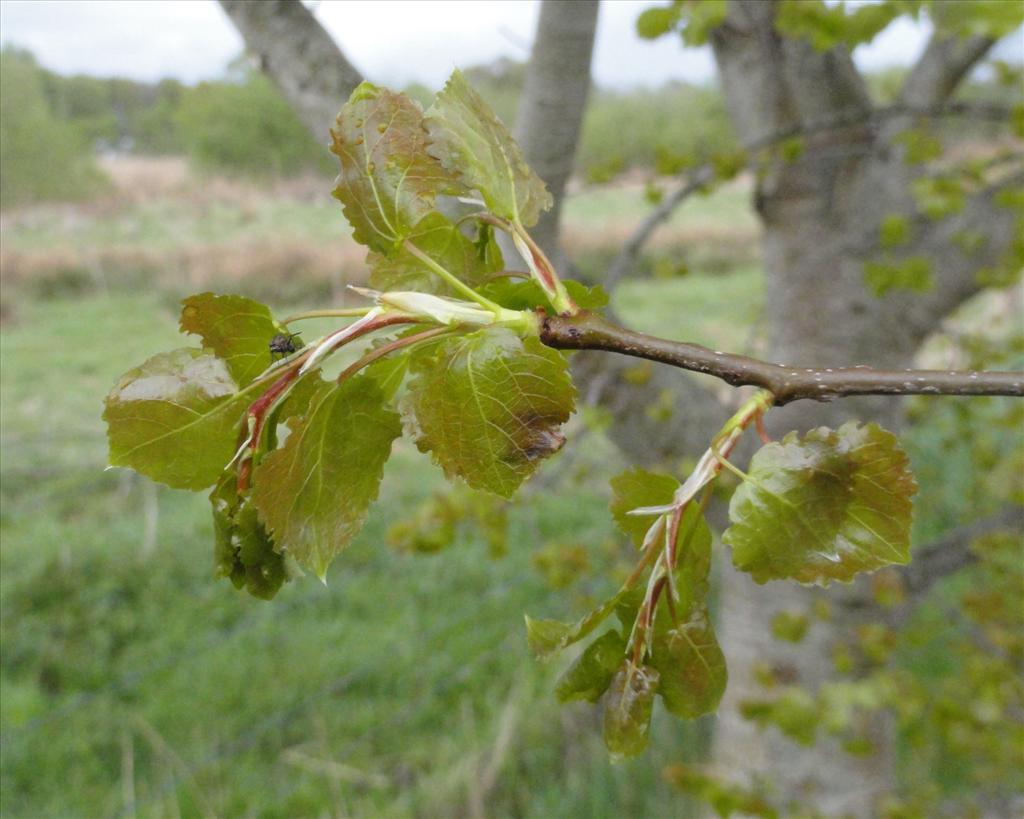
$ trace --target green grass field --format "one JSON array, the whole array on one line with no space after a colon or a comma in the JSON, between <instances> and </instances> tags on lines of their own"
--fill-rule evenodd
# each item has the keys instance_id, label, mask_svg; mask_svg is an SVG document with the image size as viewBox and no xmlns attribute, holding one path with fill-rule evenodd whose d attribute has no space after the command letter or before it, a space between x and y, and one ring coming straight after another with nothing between
<instances>
[{"instance_id":1,"label":"green grass field","mask_svg":"<svg viewBox=\"0 0 1024 819\"><path fill-rule=\"evenodd\" d=\"M692 806L659 778L662 764L701 758L708 729L656 714L652 750L641 760L610 766L592 707L558 707L550 689L564 662L541 666L528 657L521 615L572 616L610 588L621 548L606 514L607 481L624 463L602 436L573 421L567 445L510 511L508 556L491 560L482 535L469 532L441 555L400 554L387 543L386 530L444 484L438 470L408 442L398 444L369 525L332 567L326 587L309 576L288 585L272 603L253 600L213 577L211 522L204 497L165 489L106 465L101 399L119 374L157 351L186 343L176 332L176 301L188 292L188 274L92 279L73 291L36 288L31 276L9 279L6 270L0 374L2 438L0 588L3 648L0 709L3 816L501 816L558 817L689 816ZM95 252L130 246L180 259L193 246L242 244L275 232L300 245L344 236L339 212L328 204L253 202L245 213L223 204L199 214L170 195L162 200L77 215L56 208L4 227L4 244L26 253L62 243ZM757 265L740 264L714 274L696 268L680 279L628 281L615 296L619 313L637 328L742 351L755 338L762 294ZM911 436L916 461L926 469L923 497L944 515L943 525L970 514L971 448L962 442L943 450L925 426ZM637 194L591 190L573 199L568 212L572 231L599 234L610 219L630 222L642 212ZM679 225L694 230L750 230L742 191L728 190L679 214ZM544 544L584 545L591 568L566 591L553 592L530 558ZM309 304L316 287L295 286L275 307ZM939 464L958 456L959 478L943 477ZM936 424L962 423L936 411Z\"/></svg>"},{"instance_id":2,"label":"green grass field","mask_svg":"<svg viewBox=\"0 0 1024 819\"><path fill-rule=\"evenodd\" d=\"M607 551L604 478L615 460L606 447L584 464L589 478L550 498L540 490L511 514L509 557L492 561L480 538L471 538L434 557L399 554L384 542L383 530L443 483L438 471L407 442L398 447L372 520L359 540L335 565L326 588L309 576L289 585L272 604L250 599L212 576L211 527L204 497L158 488L124 473L105 470L101 396L125 365L177 342L173 315L160 299L139 294L31 304L3 337L3 380L3 765L5 816L119 815L130 808L129 790L141 815L319 815L324 808L361 815L436 815L483 799L492 811L523 815L620 815L637 809L679 812L678 800L640 763L609 770L587 708L559 710L549 691L558 666L538 667L525 652L522 613L571 614L530 565L532 549L551 540L571 540ZM672 759L694 753L695 735L664 719L659 744ZM597 586L582 581L569 597L581 608ZM477 794L484 771L494 782Z\"/></svg>"},{"instance_id":3,"label":"green grass field","mask_svg":"<svg viewBox=\"0 0 1024 819\"><path fill-rule=\"evenodd\" d=\"M438 471L406 441L397 446L379 501L361 538L334 565L326 587L309 576L291 584L271 604L250 599L213 577L210 515L205 498L156 486L121 470L106 471L101 399L120 372L159 350L187 343L176 331L178 301L187 282L124 276L87 281L72 293L38 288L21 278L6 288L12 314L4 326L0 366L3 442L2 489L3 725L2 810L5 816L177 815L360 816L510 815L559 816L687 815L688 804L659 779L660 766L641 761L609 767L591 706L558 707L550 688L564 663L540 666L527 653L521 615L572 616L609 588L618 546L607 517L607 478L623 465L610 445L574 424L586 440L548 465L547 476L510 512L508 557L491 560L482 536L470 532L446 552L431 557L398 553L383 533L444 483ZM244 213L225 203L192 213L187 202L167 196L109 212L45 210L4 233L6 248L28 253L75 246L85 254L127 249L175 255L188 245L243 244L272 230L291 240L314 243L345 233L336 205L255 201ZM716 288L696 277L622 288L620 308L650 329L712 338ZM591 555L589 575L556 595L532 565L531 555L546 544L582 544ZM663 761L699 758L705 731L667 718L656 720L655 748ZM617 213L641 214L641 201L622 194L621 209L601 191L574 201L574 223L599 225ZM755 313L760 298L755 270L725 275L721 281ZM652 286L659 304L681 306L645 316ZM556 486L569 470L572 488Z\"/></svg>"}]
</instances>

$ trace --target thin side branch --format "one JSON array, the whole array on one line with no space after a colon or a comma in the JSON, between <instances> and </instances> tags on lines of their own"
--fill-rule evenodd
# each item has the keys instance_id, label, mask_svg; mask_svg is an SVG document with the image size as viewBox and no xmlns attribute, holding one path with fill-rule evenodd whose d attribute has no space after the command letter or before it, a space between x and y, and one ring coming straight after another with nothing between
<instances>
[{"instance_id":1,"label":"thin side branch","mask_svg":"<svg viewBox=\"0 0 1024 819\"><path fill-rule=\"evenodd\" d=\"M935 32L925 50L908 75L900 92L900 101L925 105L936 105L946 100L963 78L991 49L995 41L990 38L974 35L965 37Z\"/></svg>"},{"instance_id":2,"label":"thin side branch","mask_svg":"<svg viewBox=\"0 0 1024 819\"><path fill-rule=\"evenodd\" d=\"M944 117L967 117L998 122L1008 122L1012 110L1007 106L996 103L959 101L929 106L902 104L876 108L866 115L860 111L778 131L743 146L746 152L753 153L779 144L789 139L806 137L857 126L876 129L880 123L888 119L907 116L928 119ZM677 208L693 195L700 192L715 181L716 174L713 165L709 162L688 171L678 186L657 205L636 227L610 266L602 284L610 293L630 271L644 246L658 227L670 218ZM874 150L869 143L855 153ZM827 158L834 158L839 154L831 153ZM818 158L823 158L819 151Z\"/></svg>"},{"instance_id":3,"label":"thin side branch","mask_svg":"<svg viewBox=\"0 0 1024 819\"><path fill-rule=\"evenodd\" d=\"M990 395L1024 396L1024 372L910 370L890 371L861 366L846 368L812 368L792 367L709 349L696 344L662 339L622 328L593 313L586 311L574 316L549 316L542 319L540 337L546 345L556 349L603 350L663 363L683 369L712 375L734 386L756 386L773 392L777 406L803 399L826 401L853 395L952 395L967 396Z\"/></svg>"},{"instance_id":4,"label":"thin side branch","mask_svg":"<svg viewBox=\"0 0 1024 819\"><path fill-rule=\"evenodd\" d=\"M971 549L972 542L984 535L1005 530L1017 531L1024 527L1024 506L1009 506L995 514L953 529L928 545L915 549L912 562L901 569L906 590L913 595L923 594L942 578L977 561L977 556Z\"/></svg>"},{"instance_id":5,"label":"thin side branch","mask_svg":"<svg viewBox=\"0 0 1024 819\"><path fill-rule=\"evenodd\" d=\"M696 170L652 211L636 228L614 260L605 277L603 285L610 292L631 269L640 251L658 226L669 218L678 206L691 196L713 181L715 177L714 168L710 165L704 165Z\"/></svg>"}]
</instances>

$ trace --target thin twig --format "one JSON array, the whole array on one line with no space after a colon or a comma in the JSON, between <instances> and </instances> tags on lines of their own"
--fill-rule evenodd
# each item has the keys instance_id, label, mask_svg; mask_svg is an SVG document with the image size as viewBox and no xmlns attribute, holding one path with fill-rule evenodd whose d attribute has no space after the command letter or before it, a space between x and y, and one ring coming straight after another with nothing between
<instances>
[{"instance_id":1,"label":"thin twig","mask_svg":"<svg viewBox=\"0 0 1024 819\"><path fill-rule=\"evenodd\" d=\"M926 592L940 579L977 561L978 557L971 549L972 542L984 535L1002 530L1019 531L1024 524L1024 507L1014 505L1005 507L995 514L952 529L931 543L916 548L912 562L901 569L905 587L910 594L918 596Z\"/></svg>"},{"instance_id":2,"label":"thin twig","mask_svg":"<svg viewBox=\"0 0 1024 819\"><path fill-rule=\"evenodd\" d=\"M995 395L1024 396L1024 372L949 371L941 370L881 370L863 366L840 368L809 368L785 366L739 355L716 351L695 344L658 338L622 328L593 313L585 311L574 316L548 316L543 319L540 336L543 343L555 349L603 350L668 364L683 369L712 375L734 386L756 385L771 392L778 406L802 399L825 401L853 395L957 395L962 396Z\"/></svg>"},{"instance_id":3,"label":"thin twig","mask_svg":"<svg viewBox=\"0 0 1024 819\"><path fill-rule=\"evenodd\" d=\"M639 252L658 226L669 218L676 208L690 196L699 191L714 180L715 174L714 169L709 165L705 165L693 172L691 176L672 193L663 199L659 204L637 227L615 258L606 275L603 284L606 290L610 292L631 269Z\"/></svg>"},{"instance_id":4,"label":"thin twig","mask_svg":"<svg viewBox=\"0 0 1024 819\"><path fill-rule=\"evenodd\" d=\"M787 140L857 126L873 126L882 120L903 116L926 118L963 117L996 121L1008 121L1011 111L1008 107L997 104L965 102L953 102L938 106L919 107L902 104L876 108L866 112L859 110L847 115L799 125L773 132L748 143L741 148L748 154L771 147ZM689 198L716 180L716 172L712 163L706 163L688 171L680 185L639 223L610 266L602 284L610 292L628 274L641 250L657 228L671 217L675 210ZM871 151L867 146L857 153Z\"/></svg>"}]
</instances>

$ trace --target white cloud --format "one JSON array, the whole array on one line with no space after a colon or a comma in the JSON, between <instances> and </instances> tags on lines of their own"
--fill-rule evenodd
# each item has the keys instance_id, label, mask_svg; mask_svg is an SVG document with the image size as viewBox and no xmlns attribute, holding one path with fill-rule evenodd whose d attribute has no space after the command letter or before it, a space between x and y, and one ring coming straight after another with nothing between
<instances>
[{"instance_id":1,"label":"white cloud","mask_svg":"<svg viewBox=\"0 0 1024 819\"><path fill-rule=\"evenodd\" d=\"M170 76L189 82L221 76L228 62L242 51L242 40L213 0L0 0L0 36L4 41L31 49L43 65L57 71L152 80ZM454 67L485 63L500 57L526 58L539 11L539 0L349 0L338 2L321 1L310 6L356 66L377 82L400 85L415 80L439 86ZM603 87L627 88L660 84L670 79L704 82L715 76L709 48L683 48L677 37L668 36L653 42L640 40L634 32L635 18L650 3L645 0L604 0L600 14L593 69L596 82ZM871 44L857 49L857 63L868 68L910 63L922 49L928 26L901 19Z\"/></svg>"},{"instance_id":2,"label":"white cloud","mask_svg":"<svg viewBox=\"0 0 1024 819\"><path fill-rule=\"evenodd\" d=\"M0 34L5 42L29 48L45 66L61 73L84 73L102 76L125 76L141 80L154 80L170 76L189 82L222 75L226 63L243 49L241 39L214 2L174 2L170 0L150 0L146 2L112 2L108 0L29 2L22 0L4 0L0 5Z\"/></svg>"}]
</instances>

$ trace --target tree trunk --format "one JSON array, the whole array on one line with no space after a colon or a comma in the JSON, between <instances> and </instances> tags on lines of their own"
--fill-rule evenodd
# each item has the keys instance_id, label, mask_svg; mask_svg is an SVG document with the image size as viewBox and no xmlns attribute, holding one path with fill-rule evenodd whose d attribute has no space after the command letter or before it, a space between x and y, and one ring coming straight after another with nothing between
<instances>
[{"instance_id":1,"label":"tree trunk","mask_svg":"<svg viewBox=\"0 0 1024 819\"><path fill-rule=\"evenodd\" d=\"M546 183L554 201L552 208L543 214L530 233L557 265L560 214L566 185L573 169L579 135L591 83L590 67L599 6L598 0L546 0L542 4L514 130L528 163Z\"/></svg>"},{"instance_id":2,"label":"tree trunk","mask_svg":"<svg viewBox=\"0 0 1024 819\"><path fill-rule=\"evenodd\" d=\"M848 366L861 363L891 368L909 367L921 343L951 309L978 289L971 272L994 258L1007 244L1011 228L1010 214L991 207L991 195L981 194L951 223L930 223L917 217L909 189L915 173L892 138L907 122L872 128L868 96L845 48L820 53L802 41L782 37L773 29L774 3L732 3L727 24L714 32L712 42L731 116L742 140L749 144L770 134L835 119L858 124L806 136L799 160L773 164L760 179L755 201L762 222L769 360L794 366ZM745 699L764 699L767 693L753 680L754 665L763 662L812 692L831 676L831 646L868 620L878 620L866 582L828 590L828 599L842 608L842 616L815 624L803 642L794 646L773 641L767 627L776 611L807 611L821 592L781 581L759 586L729 567L724 573L720 630L731 673L716 732L713 757L720 771L765 775L786 798L806 798L826 815L873 816L878 798L893 787L894 760L890 723L881 716L868 728L877 752L854 758L830 740L803 749L772 729L763 733L739 715L737 705ZM914 235L902 254L924 256L931 262L935 286L927 295L895 291L879 299L865 287L864 264L878 254L881 218L893 213L909 216ZM771 412L769 428L775 433L859 419L898 429L901 419L900 402L889 398L855 398L827 405L804 401ZM977 46L928 49L929 68L909 81L948 94L967 68L961 64L952 82L937 78L936 53L945 50L961 60L979 57L985 50ZM957 251L949 239L965 224L982 224L990 240L980 258ZM945 98L940 93L924 101L929 105Z\"/></svg>"},{"instance_id":3,"label":"tree trunk","mask_svg":"<svg viewBox=\"0 0 1024 819\"><path fill-rule=\"evenodd\" d=\"M310 11L299 0L219 0L221 7L242 35L247 49L258 59L261 70L267 74L311 133L326 146L329 130L342 106L362 78Z\"/></svg>"}]
</instances>

